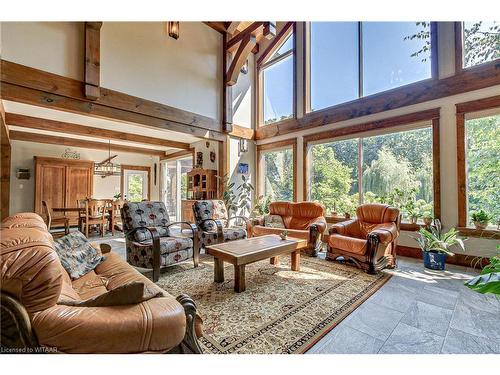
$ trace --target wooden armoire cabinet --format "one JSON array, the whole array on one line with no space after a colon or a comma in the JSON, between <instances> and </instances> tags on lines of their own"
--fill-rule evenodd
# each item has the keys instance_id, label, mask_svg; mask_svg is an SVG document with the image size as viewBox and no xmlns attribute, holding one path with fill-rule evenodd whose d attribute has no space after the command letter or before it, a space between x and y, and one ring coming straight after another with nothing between
<instances>
[{"instance_id":1,"label":"wooden armoire cabinet","mask_svg":"<svg viewBox=\"0 0 500 375\"><path fill-rule=\"evenodd\" d=\"M77 200L91 197L93 192L93 179L94 161L88 161L35 156L35 212L41 214L42 208L41 202L45 199L51 207L77 207ZM75 225L77 221L78 214L74 212L69 212L66 214L70 219L70 224Z\"/></svg>"}]
</instances>

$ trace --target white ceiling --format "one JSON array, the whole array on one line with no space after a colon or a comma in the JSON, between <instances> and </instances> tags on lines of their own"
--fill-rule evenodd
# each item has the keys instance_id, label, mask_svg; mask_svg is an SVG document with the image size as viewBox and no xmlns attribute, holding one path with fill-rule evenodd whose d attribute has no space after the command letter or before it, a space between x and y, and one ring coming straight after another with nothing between
<instances>
[{"instance_id":1,"label":"white ceiling","mask_svg":"<svg viewBox=\"0 0 500 375\"><path fill-rule=\"evenodd\" d=\"M118 131L145 136L193 144L201 139L191 135L169 130L157 129L141 125L93 117L66 112L15 102L2 100L6 113L12 113L52 120L66 122L86 126ZM69 136L74 139L88 140L98 142L108 143L108 140L99 138L49 131L35 129L31 129L9 125L9 130L23 131L33 133L60 136ZM172 152L179 149L148 144L115 140L111 140L111 144L123 145L154 149Z\"/></svg>"}]
</instances>

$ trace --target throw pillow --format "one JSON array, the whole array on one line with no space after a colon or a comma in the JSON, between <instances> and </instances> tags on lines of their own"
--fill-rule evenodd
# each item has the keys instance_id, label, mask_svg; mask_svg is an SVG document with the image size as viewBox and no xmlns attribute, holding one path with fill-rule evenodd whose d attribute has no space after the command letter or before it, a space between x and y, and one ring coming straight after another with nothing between
<instances>
[{"instance_id":1,"label":"throw pillow","mask_svg":"<svg viewBox=\"0 0 500 375\"><path fill-rule=\"evenodd\" d=\"M264 219L264 225L265 227L276 228L285 228L285 225L283 220L281 216L279 215L266 215Z\"/></svg>"},{"instance_id":2,"label":"throw pillow","mask_svg":"<svg viewBox=\"0 0 500 375\"><path fill-rule=\"evenodd\" d=\"M54 241L54 246L62 265L73 280L81 277L91 271L106 258L100 255L83 234L79 230L68 234Z\"/></svg>"},{"instance_id":3,"label":"throw pillow","mask_svg":"<svg viewBox=\"0 0 500 375\"><path fill-rule=\"evenodd\" d=\"M163 292L149 289L141 282L130 282L100 295L83 301L71 300L63 300L58 302L58 304L82 307L97 307L116 306L136 304L146 301L152 298L163 296Z\"/></svg>"}]
</instances>

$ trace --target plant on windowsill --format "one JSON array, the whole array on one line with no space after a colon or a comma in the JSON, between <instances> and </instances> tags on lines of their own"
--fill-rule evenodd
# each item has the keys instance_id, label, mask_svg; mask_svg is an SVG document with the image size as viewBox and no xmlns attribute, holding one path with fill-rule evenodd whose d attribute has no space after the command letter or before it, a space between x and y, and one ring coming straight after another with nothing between
<instances>
[{"instance_id":1,"label":"plant on windowsill","mask_svg":"<svg viewBox=\"0 0 500 375\"><path fill-rule=\"evenodd\" d=\"M261 196L257 197L254 198L254 207L251 214L251 218L256 218L264 216L269 214L269 207L271 200L271 196L266 196L265 198L262 194Z\"/></svg>"},{"instance_id":2,"label":"plant on windowsill","mask_svg":"<svg viewBox=\"0 0 500 375\"><path fill-rule=\"evenodd\" d=\"M435 226L431 226L427 228L422 228L418 231L417 236L412 237L418 242L422 250L424 265L427 268L435 270L445 270L445 265L447 255L453 256L455 254L449 249L457 245L462 251L465 251L463 240L458 237L459 233L455 228L451 228L448 232L444 233L442 227L440 220L436 218L435 222Z\"/></svg>"},{"instance_id":3,"label":"plant on windowsill","mask_svg":"<svg viewBox=\"0 0 500 375\"><path fill-rule=\"evenodd\" d=\"M121 193L115 193L113 197L116 201L117 200L121 199Z\"/></svg>"},{"instance_id":4,"label":"plant on windowsill","mask_svg":"<svg viewBox=\"0 0 500 375\"><path fill-rule=\"evenodd\" d=\"M483 230L486 229L492 217L485 212L485 211L481 209L481 210L472 213L471 217L474 224L475 228L479 230Z\"/></svg>"},{"instance_id":5,"label":"plant on windowsill","mask_svg":"<svg viewBox=\"0 0 500 375\"><path fill-rule=\"evenodd\" d=\"M430 211L426 211L422 216L422 220L423 220L425 226L429 226L432 225L433 220L433 216L431 212Z\"/></svg>"},{"instance_id":6,"label":"plant on windowsill","mask_svg":"<svg viewBox=\"0 0 500 375\"><path fill-rule=\"evenodd\" d=\"M485 294L488 293L494 294L500 297L500 255L496 255L491 258L489 264L484 267L479 275L464 283L464 285L473 290L479 293ZM497 251L500 251L500 245L497 245Z\"/></svg>"}]
</instances>

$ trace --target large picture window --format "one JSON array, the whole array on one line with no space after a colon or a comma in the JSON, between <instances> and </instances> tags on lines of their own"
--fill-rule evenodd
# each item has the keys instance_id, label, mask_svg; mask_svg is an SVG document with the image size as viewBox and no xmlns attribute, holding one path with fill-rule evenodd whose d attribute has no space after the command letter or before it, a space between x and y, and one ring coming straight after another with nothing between
<instances>
[{"instance_id":1,"label":"large picture window","mask_svg":"<svg viewBox=\"0 0 500 375\"><path fill-rule=\"evenodd\" d=\"M459 36L458 40L460 44L456 46L458 54L456 58L459 65L457 68L467 68L495 60L500 58L500 23L493 21L474 21L472 22L466 22L458 23L456 32Z\"/></svg>"},{"instance_id":2,"label":"large picture window","mask_svg":"<svg viewBox=\"0 0 500 375\"><path fill-rule=\"evenodd\" d=\"M296 139L270 144L257 146L258 158L258 196L271 197L271 201L296 201Z\"/></svg>"},{"instance_id":3,"label":"large picture window","mask_svg":"<svg viewBox=\"0 0 500 375\"><path fill-rule=\"evenodd\" d=\"M432 77L431 56L431 22L311 22L310 27L310 43L309 80L310 100L309 107L311 111L322 109L412 83Z\"/></svg>"},{"instance_id":4,"label":"large picture window","mask_svg":"<svg viewBox=\"0 0 500 375\"><path fill-rule=\"evenodd\" d=\"M292 33L262 66L261 71L262 97L262 122L264 125L294 117L294 35Z\"/></svg>"},{"instance_id":5,"label":"large picture window","mask_svg":"<svg viewBox=\"0 0 500 375\"><path fill-rule=\"evenodd\" d=\"M353 215L358 204L376 202L391 204L401 209L405 221L412 221L427 215L433 215L433 138L432 125L381 135L357 137L351 139L315 144L310 147L308 199L321 202L326 206L328 214L336 214L342 216L346 213Z\"/></svg>"}]
</instances>

